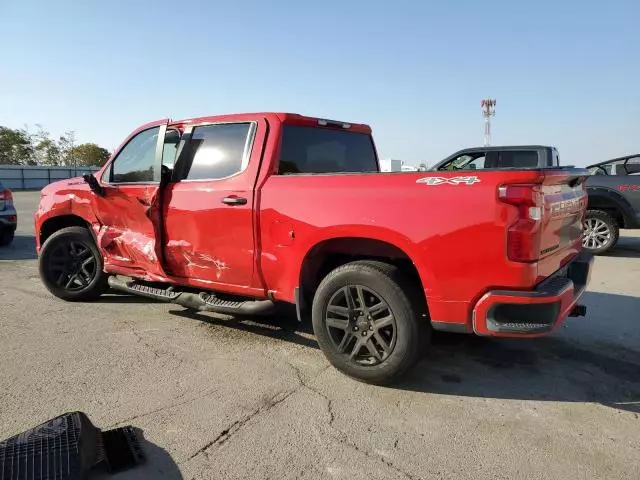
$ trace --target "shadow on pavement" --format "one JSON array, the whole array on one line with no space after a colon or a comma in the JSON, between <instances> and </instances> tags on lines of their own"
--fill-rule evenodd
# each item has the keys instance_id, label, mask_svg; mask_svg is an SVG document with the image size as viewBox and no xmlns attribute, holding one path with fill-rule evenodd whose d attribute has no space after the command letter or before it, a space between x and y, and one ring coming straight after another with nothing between
<instances>
[{"instance_id":1,"label":"shadow on pavement","mask_svg":"<svg viewBox=\"0 0 640 480\"><path fill-rule=\"evenodd\" d=\"M146 478L151 478L174 479L178 480L183 478L177 465L170 455L166 450L144 438L142 430L136 427L146 458L146 462L141 465L125 471L120 472L116 474L109 474L103 471L92 471L89 478L104 480L122 480Z\"/></svg>"},{"instance_id":2,"label":"shadow on pavement","mask_svg":"<svg viewBox=\"0 0 640 480\"><path fill-rule=\"evenodd\" d=\"M547 337L536 339L505 339L438 333L434 335L430 353L397 388L416 391L475 397L572 402L592 402L640 414L640 318L637 314L640 309L640 298L595 292L588 292L583 299L589 310L585 319L568 319L564 327Z\"/></svg>"},{"instance_id":3,"label":"shadow on pavement","mask_svg":"<svg viewBox=\"0 0 640 480\"><path fill-rule=\"evenodd\" d=\"M569 341L552 337L534 340L489 339L480 337L439 333L434 337L430 354L396 388L414 391L471 397L566 402L594 402L611 407L640 414L640 363L616 357L617 352L598 351Z\"/></svg>"},{"instance_id":4,"label":"shadow on pavement","mask_svg":"<svg viewBox=\"0 0 640 480\"><path fill-rule=\"evenodd\" d=\"M32 260L37 258L35 247L35 237L30 235L16 235L12 243L8 246L0 247L0 260Z\"/></svg>"},{"instance_id":5,"label":"shadow on pavement","mask_svg":"<svg viewBox=\"0 0 640 480\"><path fill-rule=\"evenodd\" d=\"M313 335L310 322L299 323L296 318L295 307L283 305L279 309L279 314L275 316L269 316L248 318L232 317L225 319L206 313L200 313L186 309L180 310L169 310L171 314L184 318L200 321L212 325L220 326L270 338L316 349L319 348L315 340L309 337Z\"/></svg>"},{"instance_id":6,"label":"shadow on pavement","mask_svg":"<svg viewBox=\"0 0 640 480\"><path fill-rule=\"evenodd\" d=\"M495 339L470 335L435 332L428 353L403 381L392 388L422 392L485 398L572 402L592 402L640 414L640 341L640 322L632 312L640 310L640 302L636 297L590 292L585 299L596 316L573 320L570 328L540 339ZM179 316L313 348L318 348L308 322L302 325L296 321L295 312L283 313L276 317L225 320L208 314L171 310L172 314ZM616 318L616 310L625 318ZM625 338L625 343L615 338Z\"/></svg>"},{"instance_id":7,"label":"shadow on pavement","mask_svg":"<svg viewBox=\"0 0 640 480\"><path fill-rule=\"evenodd\" d=\"M620 237L618 244L608 253L605 255L609 257L632 258L640 258L640 238L630 237Z\"/></svg>"}]
</instances>

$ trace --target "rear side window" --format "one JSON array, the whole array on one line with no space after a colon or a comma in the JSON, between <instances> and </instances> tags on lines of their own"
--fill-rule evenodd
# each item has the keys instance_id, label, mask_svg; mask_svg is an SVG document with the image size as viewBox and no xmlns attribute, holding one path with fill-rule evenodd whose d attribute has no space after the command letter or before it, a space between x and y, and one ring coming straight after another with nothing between
<instances>
[{"instance_id":1,"label":"rear side window","mask_svg":"<svg viewBox=\"0 0 640 480\"><path fill-rule=\"evenodd\" d=\"M538 158L538 153L535 151L500 151L498 158L498 164L491 168L533 168L538 167L539 163Z\"/></svg>"},{"instance_id":2,"label":"rear side window","mask_svg":"<svg viewBox=\"0 0 640 480\"><path fill-rule=\"evenodd\" d=\"M206 180L226 178L242 171L246 166L249 153L252 127L252 123L230 123L228 124L218 124L195 127L189 142L189 154L186 160L189 164L186 168L187 173L186 180Z\"/></svg>"},{"instance_id":3,"label":"rear side window","mask_svg":"<svg viewBox=\"0 0 640 480\"><path fill-rule=\"evenodd\" d=\"M278 174L338 173L378 172L378 167L377 159L372 140L370 135L343 130L315 127L285 125L283 129L280 160Z\"/></svg>"}]
</instances>

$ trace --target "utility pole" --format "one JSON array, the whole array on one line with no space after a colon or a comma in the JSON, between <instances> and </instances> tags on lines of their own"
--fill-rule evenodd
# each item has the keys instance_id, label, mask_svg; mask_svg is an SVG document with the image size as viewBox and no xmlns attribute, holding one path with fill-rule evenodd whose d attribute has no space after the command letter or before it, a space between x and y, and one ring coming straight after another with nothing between
<instances>
[{"instance_id":1,"label":"utility pole","mask_svg":"<svg viewBox=\"0 0 640 480\"><path fill-rule=\"evenodd\" d=\"M491 143L491 117L495 116L495 110L496 100L494 99L489 98L481 100L482 113L484 117L485 121L485 130L484 132L485 136L485 140L484 145L488 147Z\"/></svg>"}]
</instances>

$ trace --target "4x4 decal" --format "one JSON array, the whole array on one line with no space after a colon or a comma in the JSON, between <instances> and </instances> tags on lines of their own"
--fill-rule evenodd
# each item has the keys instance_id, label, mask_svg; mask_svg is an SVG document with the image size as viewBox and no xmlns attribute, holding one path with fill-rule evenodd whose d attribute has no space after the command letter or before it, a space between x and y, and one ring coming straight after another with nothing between
<instances>
[{"instance_id":1,"label":"4x4 decal","mask_svg":"<svg viewBox=\"0 0 640 480\"><path fill-rule=\"evenodd\" d=\"M469 185L482 181L476 176L462 176L458 177L452 177L448 178L442 177L425 177L417 180L416 183L421 183L432 186L447 184L452 185L458 185L462 184Z\"/></svg>"}]
</instances>

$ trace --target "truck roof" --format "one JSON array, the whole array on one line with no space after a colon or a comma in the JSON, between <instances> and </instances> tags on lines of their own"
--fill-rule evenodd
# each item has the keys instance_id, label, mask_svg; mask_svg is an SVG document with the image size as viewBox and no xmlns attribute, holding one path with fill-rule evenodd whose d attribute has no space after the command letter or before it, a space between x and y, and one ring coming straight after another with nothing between
<instances>
[{"instance_id":1,"label":"truck roof","mask_svg":"<svg viewBox=\"0 0 640 480\"><path fill-rule=\"evenodd\" d=\"M505 145L503 146L484 146L465 148L457 151L454 155L460 152L473 151L499 151L507 149L510 150L528 150L551 149L556 147L541 145Z\"/></svg>"},{"instance_id":2,"label":"truck roof","mask_svg":"<svg viewBox=\"0 0 640 480\"><path fill-rule=\"evenodd\" d=\"M310 126L315 125L323 125L319 123L323 121L332 124L340 125L350 130L362 133L371 133L371 128L369 125L319 117L306 116L300 114L284 112L248 112L246 113L221 114L183 119L179 120L169 120L173 124L180 124L227 121L236 119L245 119L248 117L254 117L277 118L281 123L304 125Z\"/></svg>"},{"instance_id":3,"label":"truck roof","mask_svg":"<svg viewBox=\"0 0 640 480\"><path fill-rule=\"evenodd\" d=\"M640 153L636 153L636 154L627 155L620 157L610 159L597 163L590 165L589 165L585 168L590 168L595 167L613 162L619 161L623 161L629 159L629 158L640 157Z\"/></svg>"}]
</instances>

